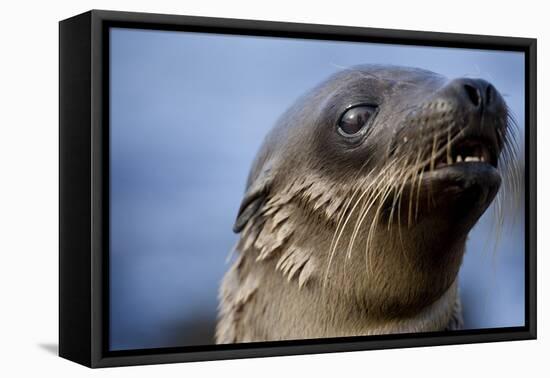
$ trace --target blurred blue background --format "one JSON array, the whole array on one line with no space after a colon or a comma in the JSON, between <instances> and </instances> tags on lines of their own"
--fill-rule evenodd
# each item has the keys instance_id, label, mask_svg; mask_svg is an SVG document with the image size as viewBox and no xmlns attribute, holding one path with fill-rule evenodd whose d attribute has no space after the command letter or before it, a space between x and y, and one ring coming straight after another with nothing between
<instances>
[{"instance_id":1,"label":"blurred blue background","mask_svg":"<svg viewBox=\"0 0 550 378\"><path fill-rule=\"evenodd\" d=\"M523 53L459 49L219 35L115 28L111 30L110 75L111 178L110 303L110 348L114 350L212 344L216 314L218 285L227 267L226 258L236 239L231 230L240 202L249 168L264 136L278 118L299 96L342 67L366 63L379 63L421 67L452 77L465 76L487 78L501 92L519 121L521 135L524 129L524 64ZM521 207L513 225L508 225L496 249L493 245L492 211L488 211L471 234L460 278L466 328L521 326L524 322L524 215Z\"/></svg>"}]
</instances>

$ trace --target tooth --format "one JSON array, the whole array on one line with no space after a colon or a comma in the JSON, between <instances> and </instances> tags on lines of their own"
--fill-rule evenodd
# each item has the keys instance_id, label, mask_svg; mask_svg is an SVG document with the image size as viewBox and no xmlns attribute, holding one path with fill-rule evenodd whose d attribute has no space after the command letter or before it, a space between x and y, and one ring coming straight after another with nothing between
<instances>
[{"instance_id":1,"label":"tooth","mask_svg":"<svg viewBox=\"0 0 550 378\"><path fill-rule=\"evenodd\" d=\"M463 160L461 155L457 155L456 160L457 163L460 162L464 161Z\"/></svg>"},{"instance_id":2,"label":"tooth","mask_svg":"<svg viewBox=\"0 0 550 378\"><path fill-rule=\"evenodd\" d=\"M453 163L453 161L452 157L450 153L447 153L447 164L449 165Z\"/></svg>"},{"instance_id":3,"label":"tooth","mask_svg":"<svg viewBox=\"0 0 550 378\"><path fill-rule=\"evenodd\" d=\"M465 162L474 162L479 161L479 158L477 157L469 156L464 159Z\"/></svg>"},{"instance_id":4,"label":"tooth","mask_svg":"<svg viewBox=\"0 0 550 378\"><path fill-rule=\"evenodd\" d=\"M481 161L484 162L485 162L485 157L483 156L481 156Z\"/></svg>"}]
</instances>

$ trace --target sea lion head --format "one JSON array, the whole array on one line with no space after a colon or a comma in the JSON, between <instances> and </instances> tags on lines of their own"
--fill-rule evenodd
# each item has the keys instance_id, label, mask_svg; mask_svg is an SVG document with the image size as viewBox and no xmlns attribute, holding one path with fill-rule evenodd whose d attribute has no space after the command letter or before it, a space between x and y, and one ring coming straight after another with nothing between
<instances>
[{"instance_id":1,"label":"sea lion head","mask_svg":"<svg viewBox=\"0 0 550 378\"><path fill-rule=\"evenodd\" d=\"M275 257L276 265L289 275L300 276L300 284L311 281L310 285L323 287L334 295L349 296L353 302L374 314L386 317L417 311L438 299L455 280L460 266L468 233L493 200L500 188L503 174L501 163L512 159L514 152L510 116L504 99L493 85L482 79L464 78L450 79L432 72L415 68L369 65L345 70L334 75L296 102L281 118L267 137L254 163L234 230L241 233L239 248L242 252L254 254L263 262ZM304 255L288 267L289 255ZM303 278L300 271L309 272Z\"/></svg>"}]
</instances>

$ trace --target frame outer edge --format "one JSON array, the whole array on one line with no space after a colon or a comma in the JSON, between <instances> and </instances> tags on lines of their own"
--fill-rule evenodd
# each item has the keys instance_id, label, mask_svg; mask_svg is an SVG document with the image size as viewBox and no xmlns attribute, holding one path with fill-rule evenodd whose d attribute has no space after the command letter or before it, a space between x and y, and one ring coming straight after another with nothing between
<instances>
[{"instance_id":1,"label":"frame outer edge","mask_svg":"<svg viewBox=\"0 0 550 378\"><path fill-rule=\"evenodd\" d=\"M90 18L90 97L90 160L89 170L92 194L89 200L91 215L90 235L91 239L90 274L91 303L90 316L90 362L87 366L98 367L260 357L395 348L399 348L532 339L536 337L536 277L535 273L536 229L533 221L529 230L530 239L529 280L526 284L529 288L529 326L506 329L493 329L486 333L458 332L452 335L426 334L404 335L394 338L372 337L367 340L360 338L348 338L344 340L327 340L316 343L253 343L249 345L233 345L225 349L205 350L197 349L189 352L167 351L127 355L122 355L107 353L108 317L103 317L108 306L108 295L104 294L104 280L109 275L107 258L108 236L103 220L108 214L108 191L104 189L107 161L103 161L105 149L110 146L105 145L108 119L106 112L108 108L106 85L107 72L103 72L105 61L106 25L113 23L146 24L151 28L169 28L196 27L234 34L257 33L261 35L280 34L286 37L319 39L352 40L383 40L387 43L497 49L521 51L529 55L530 60L528 81L530 85L529 121L531 148L529 155L530 169L536 169L535 143L536 107L536 39L522 38L380 29L356 27L245 20L93 10L88 13ZM536 171L529 176L531 198L529 219L534 219L536 202Z\"/></svg>"},{"instance_id":2,"label":"frame outer edge","mask_svg":"<svg viewBox=\"0 0 550 378\"><path fill-rule=\"evenodd\" d=\"M529 228L528 232L529 242L529 254L530 258L529 265L529 294L530 306L529 313L530 331L532 338L537 339L537 39L531 39L529 44L528 51L530 61L528 82L530 86L529 102L528 106L529 120L528 128L530 133L529 148L529 158L528 163L530 175L529 180L530 189L528 194L529 202Z\"/></svg>"},{"instance_id":3,"label":"frame outer edge","mask_svg":"<svg viewBox=\"0 0 550 378\"><path fill-rule=\"evenodd\" d=\"M92 340L90 314L92 305L90 281L93 274L90 265L90 213L89 202L91 197L89 160L90 140L90 61L90 11L63 21L59 22L59 254L59 356L86 366L91 366L90 345Z\"/></svg>"}]
</instances>

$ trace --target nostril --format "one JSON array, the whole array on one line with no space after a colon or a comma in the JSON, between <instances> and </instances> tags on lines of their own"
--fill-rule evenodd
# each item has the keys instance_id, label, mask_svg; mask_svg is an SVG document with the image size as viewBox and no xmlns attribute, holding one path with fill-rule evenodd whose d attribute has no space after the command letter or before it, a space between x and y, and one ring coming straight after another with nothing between
<instances>
[{"instance_id":1,"label":"nostril","mask_svg":"<svg viewBox=\"0 0 550 378\"><path fill-rule=\"evenodd\" d=\"M485 100L486 104L490 104L492 101L494 97L495 89L491 84L489 84L486 89Z\"/></svg>"},{"instance_id":2,"label":"nostril","mask_svg":"<svg viewBox=\"0 0 550 378\"><path fill-rule=\"evenodd\" d=\"M464 88L468 97L474 106L477 107L481 104L481 95L478 89L478 88L475 87L469 84L464 84Z\"/></svg>"}]
</instances>

